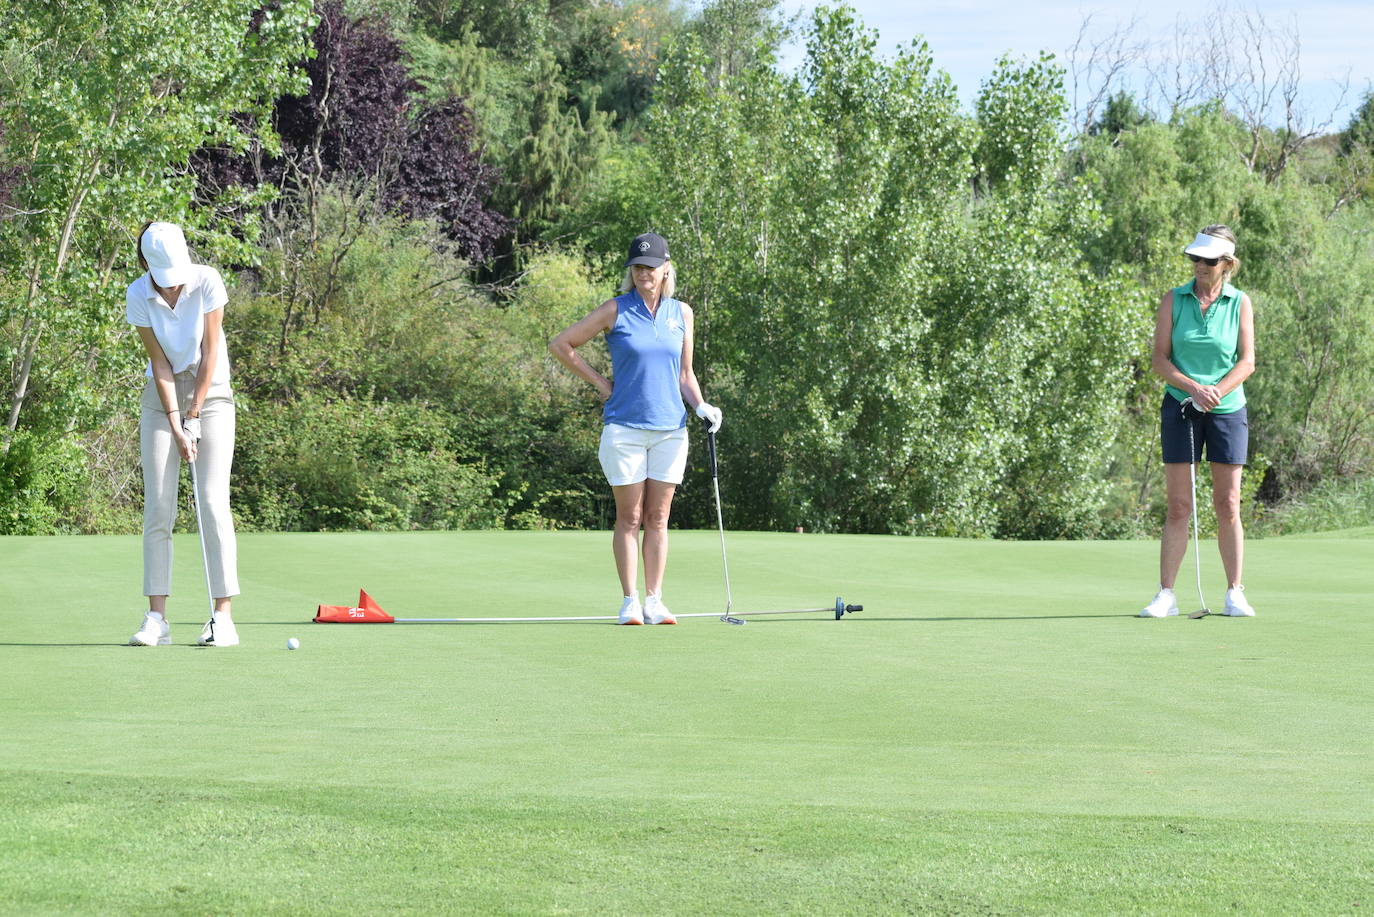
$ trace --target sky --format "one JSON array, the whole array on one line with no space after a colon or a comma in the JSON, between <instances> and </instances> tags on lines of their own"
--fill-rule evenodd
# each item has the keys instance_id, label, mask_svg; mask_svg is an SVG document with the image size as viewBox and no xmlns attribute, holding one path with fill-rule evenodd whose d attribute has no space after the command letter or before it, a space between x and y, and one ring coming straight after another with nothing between
<instances>
[{"instance_id":1,"label":"sky","mask_svg":"<svg viewBox=\"0 0 1374 917\"><path fill-rule=\"evenodd\" d=\"M971 103L1000 56L1033 57L1042 50L1052 52L1063 65L1086 17L1090 16L1089 41L1135 23L1130 33L1153 46L1156 57L1166 48L1203 47L1204 8L1211 17L1228 10L1232 17L1258 13L1273 31L1296 31L1299 43L1301 103L1311 123L1331 122L1329 130L1341 130L1374 82L1374 4L1367 0L1322 0L1301 6L1269 0L1238 4L1158 2L1063 2L1059 0L1023 0L1013 3L990 0L933 0L927 4L894 0L850 0L865 25L879 32L878 49L887 56L919 34L928 42L936 67L949 73L966 105ZM783 9L809 14L817 4L814 0L784 0ZM789 69L800 63L803 50L793 45L781 60ZM1343 101L1337 84L1348 79L1350 87ZM1132 78L1143 86L1143 73L1137 71Z\"/></svg>"}]
</instances>

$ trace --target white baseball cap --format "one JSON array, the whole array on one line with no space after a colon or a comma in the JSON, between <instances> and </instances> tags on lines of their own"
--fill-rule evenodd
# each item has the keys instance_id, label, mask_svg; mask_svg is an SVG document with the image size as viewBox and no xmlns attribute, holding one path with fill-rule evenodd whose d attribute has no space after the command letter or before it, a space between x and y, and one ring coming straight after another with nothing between
<instances>
[{"instance_id":1,"label":"white baseball cap","mask_svg":"<svg viewBox=\"0 0 1374 917\"><path fill-rule=\"evenodd\" d=\"M1233 257L1235 252L1235 243L1225 238L1199 233L1191 244L1184 249L1184 254L1208 258Z\"/></svg>"},{"instance_id":2,"label":"white baseball cap","mask_svg":"<svg viewBox=\"0 0 1374 917\"><path fill-rule=\"evenodd\" d=\"M147 263L152 277L159 287L175 287L185 284L190 278L192 264L183 232L177 224L163 222L153 222L144 232L139 242L141 254Z\"/></svg>"}]
</instances>

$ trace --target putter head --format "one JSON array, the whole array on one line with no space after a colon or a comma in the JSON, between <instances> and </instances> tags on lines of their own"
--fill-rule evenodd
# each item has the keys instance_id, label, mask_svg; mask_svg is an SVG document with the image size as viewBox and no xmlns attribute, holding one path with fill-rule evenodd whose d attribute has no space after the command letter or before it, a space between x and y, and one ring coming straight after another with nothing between
<instances>
[{"instance_id":1,"label":"putter head","mask_svg":"<svg viewBox=\"0 0 1374 917\"><path fill-rule=\"evenodd\" d=\"M1188 619L1199 619L1212 614L1209 608L1204 607L1190 614Z\"/></svg>"},{"instance_id":2,"label":"putter head","mask_svg":"<svg viewBox=\"0 0 1374 917\"><path fill-rule=\"evenodd\" d=\"M723 623L727 623L735 625L744 625L748 622L744 619L726 614L721 616L719 620Z\"/></svg>"}]
</instances>

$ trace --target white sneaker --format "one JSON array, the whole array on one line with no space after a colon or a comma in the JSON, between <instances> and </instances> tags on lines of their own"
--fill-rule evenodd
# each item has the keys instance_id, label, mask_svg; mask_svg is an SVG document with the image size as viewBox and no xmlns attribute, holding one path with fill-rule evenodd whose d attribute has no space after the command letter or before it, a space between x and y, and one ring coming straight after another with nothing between
<instances>
[{"instance_id":1,"label":"white sneaker","mask_svg":"<svg viewBox=\"0 0 1374 917\"><path fill-rule=\"evenodd\" d=\"M663 603L657 594L649 594L646 598L644 605L644 614L646 623L655 625L662 624L675 625L677 622L675 617Z\"/></svg>"},{"instance_id":2,"label":"white sneaker","mask_svg":"<svg viewBox=\"0 0 1374 917\"><path fill-rule=\"evenodd\" d=\"M1176 602L1176 598L1173 590L1169 588L1161 588L1147 606L1139 613L1139 617L1160 618L1179 615L1179 609Z\"/></svg>"},{"instance_id":3,"label":"white sneaker","mask_svg":"<svg viewBox=\"0 0 1374 917\"><path fill-rule=\"evenodd\" d=\"M197 641L198 645L205 646L228 647L239 645L239 638L230 614L214 612L211 619L205 625Z\"/></svg>"},{"instance_id":4,"label":"white sneaker","mask_svg":"<svg viewBox=\"0 0 1374 917\"><path fill-rule=\"evenodd\" d=\"M618 625L644 625L643 610L638 599L637 595L625 597L620 608L618 616Z\"/></svg>"},{"instance_id":5,"label":"white sneaker","mask_svg":"<svg viewBox=\"0 0 1374 917\"><path fill-rule=\"evenodd\" d=\"M145 614L141 627L128 641L130 646L154 646L171 644L170 627L164 616L156 612L149 611Z\"/></svg>"},{"instance_id":6,"label":"white sneaker","mask_svg":"<svg viewBox=\"0 0 1374 917\"><path fill-rule=\"evenodd\" d=\"M1243 585L1227 589L1225 597L1224 615L1231 616L1254 616L1256 612L1245 597Z\"/></svg>"}]
</instances>

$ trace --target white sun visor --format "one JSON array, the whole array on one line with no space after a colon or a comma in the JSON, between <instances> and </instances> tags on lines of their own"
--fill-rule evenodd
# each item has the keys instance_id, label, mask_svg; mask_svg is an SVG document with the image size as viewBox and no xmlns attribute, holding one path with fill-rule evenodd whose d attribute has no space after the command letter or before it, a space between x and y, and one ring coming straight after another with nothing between
<instances>
[{"instance_id":1,"label":"white sun visor","mask_svg":"<svg viewBox=\"0 0 1374 917\"><path fill-rule=\"evenodd\" d=\"M1235 255L1235 245L1232 241L1219 237L1199 233L1191 244L1184 249L1184 254L1208 258L1231 257Z\"/></svg>"}]
</instances>

